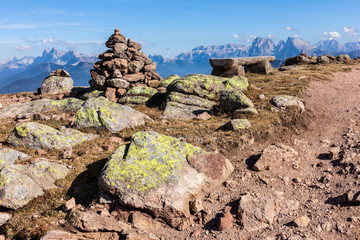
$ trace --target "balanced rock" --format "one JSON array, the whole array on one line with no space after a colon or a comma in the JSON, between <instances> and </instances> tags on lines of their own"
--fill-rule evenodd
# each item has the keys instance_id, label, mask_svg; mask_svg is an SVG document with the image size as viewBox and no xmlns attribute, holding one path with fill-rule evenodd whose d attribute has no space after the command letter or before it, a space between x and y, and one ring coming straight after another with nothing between
<instances>
[{"instance_id":1,"label":"balanced rock","mask_svg":"<svg viewBox=\"0 0 360 240\"><path fill-rule=\"evenodd\" d=\"M118 148L111 156L103 169L99 179L99 184L102 189L118 197L121 204L131 208L141 209L155 217L163 218L168 224L179 229L185 229L189 223L190 212L188 203L197 198L201 198L220 185L233 172L233 167L229 161L223 156L219 154L206 152L200 148L190 145L175 138L157 133L152 131L148 132L136 132L131 138L131 142Z\"/></svg>"},{"instance_id":2,"label":"balanced rock","mask_svg":"<svg viewBox=\"0 0 360 240\"><path fill-rule=\"evenodd\" d=\"M103 97L97 98L91 98L86 101L83 105L77 112L75 116L75 126L79 128L102 128L107 129L112 132L117 132L122 130L122 129L134 127L142 125L147 121L152 121L152 119L146 115L128 106L124 106L120 104L114 103Z\"/></svg>"},{"instance_id":3,"label":"balanced rock","mask_svg":"<svg viewBox=\"0 0 360 240\"><path fill-rule=\"evenodd\" d=\"M70 93L73 88L73 81L69 74L64 70L60 69L57 70L52 72L49 77L45 78L41 85L40 89L40 93L43 94L55 94L66 93Z\"/></svg>"},{"instance_id":4,"label":"balanced rock","mask_svg":"<svg viewBox=\"0 0 360 240\"><path fill-rule=\"evenodd\" d=\"M2 109L0 109L0 119L3 119L11 117L22 114L35 114L47 111L62 111L60 112L76 111L80 108L84 101L74 98L64 98L66 99L58 100L42 99L34 101L29 102L19 103L9 105Z\"/></svg>"},{"instance_id":5,"label":"balanced rock","mask_svg":"<svg viewBox=\"0 0 360 240\"><path fill-rule=\"evenodd\" d=\"M293 96L285 95L279 95L274 97L269 101L273 104L273 105L280 108L280 107L284 107L285 108L294 106L299 107L302 112L305 111L305 107L301 99L297 97Z\"/></svg>"},{"instance_id":6,"label":"balanced rock","mask_svg":"<svg viewBox=\"0 0 360 240\"><path fill-rule=\"evenodd\" d=\"M21 152L12 149L6 148L4 148L0 147L0 170L7 166L14 164L17 160L25 160L29 158L30 158L30 156Z\"/></svg>"},{"instance_id":7,"label":"balanced rock","mask_svg":"<svg viewBox=\"0 0 360 240\"><path fill-rule=\"evenodd\" d=\"M90 70L92 79L90 83L91 88L93 88L106 91L107 88L115 88L116 96L111 98L113 99L117 98L122 103L144 103L144 98L134 100L134 99L123 95L126 91L135 86L145 86L155 88L160 84L161 76L156 71L156 63L153 63L141 50L141 45L135 42L130 39L126 40L124 36L120 34L119 29L115 29L115 33L111 35L105 45L110 49L99 55L100 60L94 64L94 69Z\"/></svg>"},{"instance_id":8,"label":"balanced rock","mask_svg":"<svg viewBox=\"0 0 360 240\"><path fill-rule=\"evenodd\" d=\"M61 149L66 148L82 143L82 142L95 139L99 135L91 134L86 134L73 129L67 128L61 128L59 131L49 126L33 122L23 123L17 124L13 131L10 134L7 139L7 142L14 146L18 147L22 147L36 149Z\"/></svg>"},{"instance_id":9,"label":"balanced rock","mask_svg":"<svg viewBox=\"0 0 360 240\"><path fill-rule=\"evenodd\" d=\"M59 179L63 179L69 172L68 168L62 165L43 160L41 161L34 162L29 165L21 165L15 164L4 168L0 173L0 206L1 206L13 209L17 209L24 206L33 199L44 194L44 190L48 190L56 187L55 181Z\"/></svg>"}]
</instances>

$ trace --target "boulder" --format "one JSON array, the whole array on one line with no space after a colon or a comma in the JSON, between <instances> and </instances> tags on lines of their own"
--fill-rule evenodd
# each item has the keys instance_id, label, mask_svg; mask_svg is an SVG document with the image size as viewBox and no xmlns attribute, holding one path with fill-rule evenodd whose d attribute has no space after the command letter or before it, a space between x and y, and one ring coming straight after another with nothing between
<instances>
[{"instance_id":1,"label":"boulder","mask_svg":"<svg viewBox=\"0 0 360 240\"><path fill-rule=\"evenodd\" d=\"M87 100L91 98L96 98L101 96L105 96L105 92L104 91L94 90L89 92L88 92L84 94L81 97L80 95L80 99L85 100ZM82 101L82 103L76 111L79 109L80 109L80 108L83 103Z\"/></svg>"},{"instance_id":2,"label":"boulder","mask_svg":"<svg viewBox=\"0 0 360 240\"><path fill-rule=\"evenodd\" d=\"M160 82L160 87L164 87L167 88L169 84L170 85L174 80L179 79L180 79L180 76L176 75L178 74L174 74L166 78L162 79L161 84Z\"/></svg>"},{"instance_id":3,"label":"boulder","mask_svg":"<svg viewBox=\"0 0 360 240\"><path fill-rule=\"evenodd\" d=\"M211 111L213 107L218 104L214 101L209 100L193 95L187 95L182 93L176 92L171 92L166 99L166 103L165 108L163 113L163 117L167 119L178 119L187 120L195 118L200 114L206 112Z\"/></svg>"},{"instance_id":4,"label":"boulder","mask_svg":"<svg viewBox=\"0 0 360 240\"><path fill-rule=\"evenodd\" d=\"M5 166L9 166L13 164L18 160L25 160L30 158L30 156L21 152L11 149L7 148L4 148L0 147L0 170L4 168Z\"/></svg>"},{"instance_id":5,"label":"boulder","mask_svg":"<svg viewBox=\"0 0 360 240\"><path fill-rule=\"evenodd\" d=\"M245 94L238 90L224 90L220 92L220 105L221 110L226 111L234 111L241 108L254 108L254 104L252 102Z\"/></svg>"},{"instance_id":6,"label":"boulder","mask_svg":"<svg viewBox=\"0 0 360 240\"><path fill-rule=\"evenodd\" d=\"M117 132L122 130L126 128L130 128L138 126L145 124L145 121L152 121L152 119L146 115L137 111L130 107L115 103L110 102L109 100L103 97L97 98L91 98L86 101L81 108L77 111L75 121L75 126L79 128L102 128L107 129L112 132Z\"/></svg>"},{"instance_id":7,"label":"boulder","mask_svg":"<svg viewBox=\"0 0 360 240\"><path fill-rule=\"evenodd\" d=\"M120 98L118 102L124 104L128 103L131 104L141 104L145 103L153 96L159 92L156 89L145 86L135 86L131 88L124 94L124 97Z\"/></svg>"},{"instance_id":8,"label":"boulder","mask_svg":"<svg viewBox=\"0 0 360 240\"><path fill-rule=\"evenodd\" d=\"M34 114L43 112L48 111L59 111L63 112L72 111L77 111L81 106L84 102L78 99L74 98L64 98L66 99L58 100L42 99L34 101L29 102L19 103L9 105L2 109L0 109L0 119L3 119L15 116L21 114Z\"/></svg>"},{"instance_id":9,"label":"boulder","mask_svg":"<svg viewBox=\"0 0 360 240\"><path fill-rule=\"evenodd\" d=\"M132 137L129 144L121 146L113 153L104 167L99 178L99 185L105 191L118 197L121 204L128 207L139 209L151 214L155 217L163 218L168 224L179 229L185 229L189 222L190 212L189 207L189 203L195 199L200 198L207 194L220 185L233 172L233 167L229 161L223 156L219 154L206 152L200 148L191 145L172 137L164 135L152 131L136 132Z\"/></svg>"},{"instance_id":10,"label":"boulder","mask_svg":"<svg viewBox=\"0 0 360 240\"><path fill-rule=\"evenodd\" d=\"M66 93L70 93L73 87L73 82L72 78L68 77L54 76L50 76L46 78L45 78L41 85L40 90L41 94L53 94Z\"/></svg>"},{"instance_id":11,"label":"boulder","mask_svg":"<svg viewBox=\"0 0 360 240\"><path fill-rule=\"evenodd\" d=\"M225 130L234 131L239 130L246 129L251 127L251 123L246 119L234 119L224 124L221 128Z\"/></svg>"},{"instance_id":12,"label":"boulder","mask_svg":"<svg viewBox=\"0 0 360 240\"><path fill-rule=\"evenodd\" d=\"M68 168L62 165L43 160L41 161L34 162L29 165L21 165L15 164L4 168L0 173L0 206L13 209L17 209L24 206L33 199L44 194L44 190L48 190L56 187L55 181L59 179L63 179L69 172Z\"/></svg>"},{"instance_id":13,"label":"boulder","mask_svg":"<svg viewBox=\"0 0 360 240\"><path fill-rule=\"evenodd\" d=\"M201 97L210 100L216 101L220 98L220 93L222 90L235 89L241 91L246 90L248 86L248 82L246 78L237 76L230 78L226 78L209 75L197 74L193 74L182 78L174 80L168 87L168 92L178 92L183 93L189 95L193 95Z\"/></svg>"},{"instance_id":14,"label":"boulder","mask_svg":"<svg viewBox=\"0 0 360 240\"><path fill-rule=\"evenodd\" d=\"M302 112L305 111L305 107L301 99L295 96L283 95L280 95L273 97L270 101L274 106L279 107L283 107L285 108L294 106L299 107Z\"/></svg>"},{"instance_id":15,"label":"boulder","mask_svg":"<svg viewBox=\"0 0 360 240\"><path fill-rule=\"evenodd\" d=\"M66 148L82 143L82 142L94 139L99 136L92 134L86 134L73 129L65 128L61 128L59 131L49 126L33 122L28 122L26 123L19 123L10 134L7 139L7 142L14 146L18 147L22 147L36 149L61 149Z\"/></svg>"}]
</instances>

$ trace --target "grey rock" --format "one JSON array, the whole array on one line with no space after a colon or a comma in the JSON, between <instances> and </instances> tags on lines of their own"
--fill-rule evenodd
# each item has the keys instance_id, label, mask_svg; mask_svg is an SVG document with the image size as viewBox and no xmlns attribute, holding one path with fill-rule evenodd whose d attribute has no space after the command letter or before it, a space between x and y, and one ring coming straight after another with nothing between
<instances>
[{"instance_id":1,"label":"grey rock","mask_svg":"<svg viewBox=\"0 0 360 240\"><path fill-rule=\"evenodd\" d=\"M5 166L9 166L15 163L17 159L18 160L25 160L29 158L30 158L30 156L21 152L12 149L6 148L4 148L0 147L0 170L4 168Z\"/></svg>"},{"instance_id":2,"label":"grey rock","mask_svg":"<svg viewBox=\"0 0 360 240\"><path fill-rule=\"evenodd\" d=\"M128 72L131 74L140 72L144 66L144 62L142 61L130 61L128 67Z\"/></svg>"},{"instance_id":3,"label":"grey rock","mask_svg":"<svg viewBox=\"0 0 360 240\"><path fill-rule=\"evenodd\" d=\"M115 53L124 53L128 48L128 46L126 44L122 43L115 43L113 48Z\"/></svg>"},{"instance_id":4,"label":"grey rock","mask_svg":"<svg viewBox=\"0 0 360 240\"><path fill-rule=\"evenodd\" d=\"M251 127L251 123L246 119L234 119L224 124L221 128L225 130L235 131L237 130L246 129Z\"/></svg>"},{"instance_id":5,"label":"grey rock","mask_svg":"<svg viewBox=\"0 0 360 240\"><path fill-rule=\"evenodd\" d=\"M0 173L0 206L2 206L13 209L17 209L24 206L33 199L44 194L44 190L52 189L56 187L55 182L56 180L64 178L68 174L69 170L65 166L55 163L47 162L49 161L42 161L34 162L29 165L21 165L15 164L4 168Z\"/></svg>"},{"instance_id":6,"label":"grey rock","mask_svg":"<svg viewBox=\"0 0 360 240\"><path fill-rule=\"evenodd\" d=\"M234 112L236 113L245 114L254 115L258 115L258 113L256 109L252 107L247 107L249 108L239 109Z\"/></svg>"},{"instance_id":7,"label":"grey rock","mask_svg":"<svg viewBox=\"0 0 360 240\"><path fill-rule=\"evenodd\" d=\"M220 185L233 172L233 167L229 161L223 156L219 154L206 152L200 148L190 145L175 138L157 133L152 131L148 132L136 132L131 138L131 142L118 148L111 156L103 169L99 179L99 185L105 191L118 197L121 204L130 207L141 209L151 214L155 217L163 218L168 224L179 229L185 229L189 221L190 215L189 202L197 198L201 198Z\"/></svg>"},{"instance_id":8,"label":"grey rock","mask_svg":"<svg viewBox=\"0 0 360 240\"><path fill-rule=\"evenodd\" d=\"M105 92L104 91L94 90L89 92L88 92L84 94L81 96L79 97L83 100L87 100L91 98L96 98L102 96L104 97L105 96ZM82 101L82 103L78 109L76 111L80 109L80 108L83 103Z\"/></svg>"},{"instance_id":9,"label":"grey rock","mask_svg":"<svg viewBox=\"0 0 360 240\"><path fill-rule=\"evenodd\" d=\"M107 80L106 81L107 85L113 87L119 88L123 88L125 89L129 87L130 83L123 79L119 78L112 78Z\"/></svg>"},{"instance_id":10,"label":"grey rock","mask_svg":"<svg viewBox=\"0 0 360 240\"><path fill-rule=\"evenodd\" d=\"M77 240L80 238L77 235L67 232L59 230L50 230L52 231L48 231L44 236L39 239L41 240Z\"/></svg>"},{"instance_id":11,"label":"grey rock","mask_svg":"<svg viewBox=\"0 0 360 240\"><path fill-rule=\"evenodd\" d=\"M270 101L273 105L280 108L281 107L285 107L285 108L293 106L296 106L300 108L302 112L305 111L305 107L301 99L295 96L283 95L279 95L274 97L270 100Z\"/></svg>"},{"instance_id":12,"label":"grey rock","mask_svg":"<svg viewBox=\"0 0 360 240\"><path fill-rule=\"evenodd\" d=\"M97 98L91 98L86 101L80 109L76 112L75 126L79 128L102 128L107 129L112 132L117 132L122 130L122 129L134 127L142 125L147 121L152 121L152 119L146 115L137 111L130 107L115 103L110 102L109 100L103 97Z\"/></svg>"},{"instance_id":13,"label":"grey rock","mask_svg":"<svg viewBox=\"0 0 360 240\"><path fill-rule=\"evenodd\" d=\"M61 149L66 148L82 143L82 142L95 139L99 135L90 134L86 134L73 129L65 128L66 129L57 130L49 126L33 122L23 123L17 124L13 131L12 131L8 137L7 142L14 146L19 147L23 147L35 149Z\"/></svg>"},{"instance_id":14,"label":"grey rock","mask_svg":"<svg viewBox=\"0 0 360 240\"><path fill-rule=\"evenodd\" d=\"M11 214L3 212L0 212L0 227L6 223L12 216Z\"/></svg>"},{"instance_id":15,"label":"grey rock","mask_svg":"<svg viewBox=\"0 0 360 240\"><path fill-rule=\"evenodd\" d=\"M220 105L221 110L226 111L232 111L236 110L240 108L252 108L255 106L252 102L245 94L240 91L236 90L224 90L220 92Z\"/></svg>"},{"instance_id":16,"label":"grey rock","mask_svg":"<svg viewBox=\"0 0 360 240\"><path fill-rule=\"evenodd\" d=\"M52 94L67 93L71 92L71 91L73 87L73 82L72 78L68 77L52 76L45 78L40 88L41 92L41 94Z\"/></svg>"},{"instance_id":17,"label":"grey rock","mask_svg":"<svg viewBox=\"0 0 360 240\"><path fill-rule=\"evenodd\" d=\"M7 106L0 110L0 119L3 119L15 116L21 114L33 114L40 113L46 111L60 111L64 112L71 111L77 111L81 106L84 102L78 99L74 98L66 98L61 100L57 100L43 99L29 102L12 104Z\"/></svg>"}]
</instances>

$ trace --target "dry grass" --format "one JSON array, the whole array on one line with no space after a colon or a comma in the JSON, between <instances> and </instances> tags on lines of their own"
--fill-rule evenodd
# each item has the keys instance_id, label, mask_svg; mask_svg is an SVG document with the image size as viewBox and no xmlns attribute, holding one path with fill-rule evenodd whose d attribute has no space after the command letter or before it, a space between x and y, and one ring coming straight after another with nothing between
<instances>
[{"instance_id":1,"label":"dry grass","mask_svg":"<svg viewBox=\"0 0 360 240\"><path fill-rule=\"evenodd\" d=\"M195 120L187 121L167 121L161 119L161 111L156 108L148 108L144 106L135 106L136 109L147 114L155 120L143 126L133 129L127 129L115 134L105 131L97 131L92 129L83 131L100 134L100 138L73 147L73 159L62 159L60 150L49 150L43 157L72 167L71 173L63 180L56 182L60 186L57 190L48 191L42 196L32 201L25 207L17 211L8 211L14 216L3 228L3 232L8 238L21 239L37 239L47 230L58 226L57 222L66 216L61 210L62 203L74 196L77 202L87 206L96 201L98 190L97 180L101 170L112 150L105 151L101 146L106 145L110 136L120 136L127 141L134 132L142 130L152 130L160 133L179 138L210 151L217 150L227 155L235 148L239 147L243 143L242 136L256 136L256 142L272 134L279 136L292 124L292 120L298 116L299 112L293 109L285 113L272 112L269 101L273 96L281 94L298 95L313 81L325 81L331 78L333 72L350 71L355 65L330 64L332 65L304 65L293 71L281 72L276 71L266 76L254 74L248 74L248 79L251 86L245 93L254 103L260 115L256 116L243 116L227 114L219 114L204 121ZM231 118L247 117L252 122L252 128L245 131L231 132L218 129ZM0 126L0 140L6 147L6 139L16 124L10 120L4 120ZM56 128L69 123L65 121L38 121ZM36 159L35 151L21 148L17 149L35 157L29 161ZM259 94L265 94L266 100L257 99ZM113 145L114 150L118 145Z\"/></svg>"}]
</instances>

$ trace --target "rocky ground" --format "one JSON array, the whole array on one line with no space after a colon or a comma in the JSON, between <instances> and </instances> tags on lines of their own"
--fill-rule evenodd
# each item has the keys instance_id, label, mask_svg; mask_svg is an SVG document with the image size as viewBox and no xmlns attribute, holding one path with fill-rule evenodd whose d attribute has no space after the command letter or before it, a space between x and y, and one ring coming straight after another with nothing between
<instances>
[{"instance_id":1,"label":"rocky ground","mask_svg":"<svg viewBox=\"0 0 360 240\"><path fill-rule=\"evenodd\" d=\"M26 163L41 157L66 165L72 173L64 180L57 180L58 189L46 190L44 195L32 201L26 206L17 210L1 209L4 213L13 215L2 228L3 238L26 239L38 239L48 232L47 239L56 239L51 237L60 234L58 239L183 239L359 239L360 214L357 197L360 155L360 81L360 65L340 66L336 64L327 68L307 66L284 75L273 74L269 77L255 75L249 76L250 90L245 94L252 99L262 118L250 117L253 128L236 132L221 131L217 128L234 116L220 115L207 120L191 120L186 123L161 120L158 110L141 107L135 108L147 114L155 120L143 127L114 134L106 131L88 132L100 134L100 138L72 148L72 153L60 150L33 150L20 147L16 149L31 155L30 159L18 160L17 163ZM136 131L145 129L155 131L179 138L210 151L223 154L232 164L235 169L225 182L201 199L192 203L189 226L181 231L171 227L162 219L156 219L142 212L116 207L110 196L98 192L98 178L101 170L110 154ZM296 94L303 99L306 111L302 112L293 109L283 112L270 111L269 100L273 94ZM57 128L64 125L70 126L75 113L63 113L51 110L37 121ZM17 123L30 121L28 117L3 119L0 134L3 146L8 146L6 138ZM3 107L15 102L26 102L39 97L32 94L0 95ZM260 93L265 93L265 101L255 100ZM287 77L297 80L288 85L284 82ZM321 75L324 70L331 73ZM271 84L274 89L264 87ZM296 88L297 84L303 84L301 88ZM59 233L50 230L65 231Z\"/></svg>"}]
</instances>

